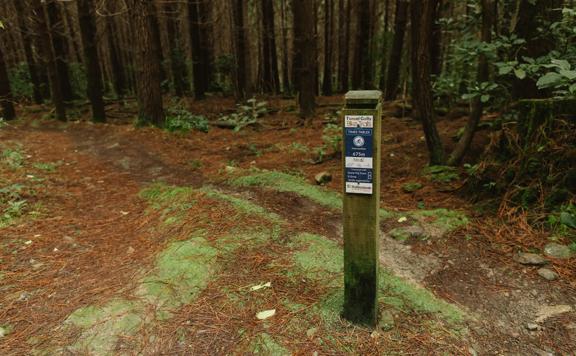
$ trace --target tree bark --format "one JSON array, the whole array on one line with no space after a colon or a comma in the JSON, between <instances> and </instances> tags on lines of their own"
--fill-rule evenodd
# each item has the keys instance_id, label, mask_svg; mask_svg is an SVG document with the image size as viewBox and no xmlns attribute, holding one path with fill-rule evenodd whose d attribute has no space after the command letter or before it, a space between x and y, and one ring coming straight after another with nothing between
<instances>
[{"instance_id":1,"label":"tree bark","mask_svg":"<svg viewBox=\"0 0 576 356\"><path fill-rule=\"evenodd\" d=\"M372 25L370 9L370 0L355 0L356 7L357 23L357 28L355 42L355 47L353 55L352 76L352 89L368 89L372 87L370 75L372 66L370 49L371 45L371 31Z\"/></svg>"},{"instance_id":2,"label":"tree bark","mask_svg":"<svg viewBox=\"0 0 576 356\"><path fill-rule=\"evenodd\" d=\"M179 33L177 18L179 13L179 3L165 3L165 10L167 17L167 33L169 42L170 60L172 80L175 95L181 97L188 91L190 90L184 54L181 44L181 37Z\"/></svg>"},{"instance_id":3,"label":"tree bark","mask_svg":"<svg viewBox=\"0 0 576 356\"><path fill-rule=\"evenodd\" d=\"M80 30L82 39L84 56L84 63L86 68L87 80L87 95L91 103L92 111L92 120L95 122L106 122L105 107L103 97L103 92L102 75L100 65L99 54L96 39L96 27L94 15L94 7L93 0L77 0L78 11Z\"/></svg>"},{"instance_id":4,"label":"tree bark","mask_svg":"<svg viewBox=\"0 0 576 356\"><path fill-rule=\"evenodd\" d=\"M333 0L325 0L324 6L325 10L324 12L325 16L324 30L324 68L323 75L322 94L328 96L332 95L332 59L333 51L332 47L333 19Z\"/></svg>"},{"instance_id":5,"label":"tree bark","mask_svg":"<svg viewBox=\"0 0 576 356\"><path fill-rule=\"evenodd\" d=\"M388 53L388 41L390 4L390 0L385 0L384 7L384 16L383 37L383 41L380 70L380 77L379 88L384 92L386 84L386 76L387 62L386 58Z\"/></svg>"},{"instance_id":6,"label":"tree bark","mask_svg":"<svg viewBox=\"0 0 576 356\"><path fill-rule=\"evenodd\" d=\"M190 35L192 52L193 70L193 75L194 91L196 99L203 99L209 88L212 74L211 61L210 41L211 35L209 20L209 4L208 0L188 0L190 24Z\"/></svg>"},{"instance_id":7,"label":"tree bark","mask_svg":"<svg viewBox=\"0 0 576 356\"><path fill-rule=\"evenodd\" d=\"M441 17L442 11L443 13L444 1L442 0L438 0L435 8L434 19L436 19L432 22L430 31L432 33L430 50L431 54L431 63L432 75L439 76L441 72L442 68L442 29L440 25L436 20Z\"/></svg>"},{"instance_id":8,"label":"tree bark","mask_svg":"<svg viewBox=\"0 0 576 356\"><path fill-rule=\"evenodd\" d=\"M430 47L431 35L430 31L431 25L434 20L435 9L437 4L437 0L423 0L418 3L418 6L411 6L412 40L412 68L413 100L419 117L417 117L422 123L429 155L430 165L440 165L445 163L445 154L442 142L436 127L431 84L431 70Z\"/></svg>"},{"instance_id":9,"label":"tree bark","mask_svg":"<svg viewBox=\"0 0 576 356\"><path fill-rule=\"evenodd\" d=\"M48 7L53 0L49 0L45 1L41 0L34 0L35 14L37 21L40 37L41 52L45 60L51 92L52 101L55 107L56 118L62 121L66 121L66 113L64 100L56 58L55 51L53 45L51 27L49 26Z\"/></svg>"},{"instance_id":10,"label":"tree bark","mask_svg":"<svg viewBox=\"0 0 576 356\"><path fill-rule=\"evenodd\" d=\"M385 90L385 100L394 100L397 95L399 87L400 70L406 26L408 21L408 14L409 0L396 0L396 7L393 40L387 72Z\"/></svg>"},{"instance_id":11,"label":"tree bark","mask_svg":"<svg viewBox=\"0 0 576 356\"><path fill-rule=\"evenodd\" d=\"M282 63L282 72L283 90L284 94L289 94L291 90L289 70L289 60L288 53L289 53L287 28L286 11L287 11L286 4L286 0L281 0L281 11L282 33L282 44L283 48Z\"/></svg>"},{"instance_id":12,"label":"tree bark","mask_svg":"<svg viewBox=\"0 0 576 356\"><path fill-rule=\"evenodd\" d=\"M235 81L235 91L237 100L242 100L251 95L247 81L248 76L247 55L247 47L244 20L244 7L243 0L233 0L232 8L233 28L234 49L236 56Z\"/></svg>"},{"instance_id":13,"label":"tree bark","mask_svg":"<svg viewBox=\"0 0 576 356\"><path fill-rule=\"evenodd\" d=\"M261 61L262 84L262 88L265 92L277 94L279 90L279 80L277 54L275 36L275 28L274 13L273 0L261 0L262 22L263 35L262 42L262 57Z\"/></svg>"},{"instance_id":14,"label":"tree bark","mask_svg":"<svg viewBox=\"0 0 576 356\"><path fill-rule=\"evenodd\" d=\"M479 96L473 99L471 113L463 134L449 158L448 165L456 165L460 163L469 148L481 118L483 110L483 104ZM492 40L492 29L495 18L493 0L482 0L481 4L482 8L482 18L481 41L489 44ZM478 60L477 79L478 84L489 80L489 64L485 54L481 53Z\"/></svg>"},{"instance_id":15,"label":"tree bark","mask_svg":"<svg viewBox=\"0 0 576 356\"><path fill-rule=\"evenodd\" d=\"M26 21L26 16L23 8L23 4L22 0L14 0L14 4L16 11L19 29L21 33L27 67L29 72L33 90L33 99L36 104L41 104L43 99L42 95L41 84L38 75L38 68L34 59L32 44L31 33L28 25Z\"/></svg>"},{"instance_id":16,"label":"tree bark","mask_svg":"<svg viewBox=\"0 0 576 356\"><path fill-rule=\"evenodd\" d=\"M11 120L15 119L16 115L14 106L12 93L9 80L7 68L2 48L0 48L0 107L2 108L2 112L0 114L0 118L6 120Z\"/></svg>"},{"instance_id":17,"label":"tree bark","mask_svg":"<svg viewBox=\"0 0 576 356\"><path fill-rule=\"evenodd\" d=\"M351 5L349 0L339 0L339 29L338 44L339 48L338 61L338 89L340 92L344 92L348 90L349 78L349 54L350 32L350 25Z\"/></svg>"},{"instance_id":18,"label":"tree bark","mask_svg":"<svg viewBox=\"0 0 576 356\"><path fill-rule=\"evenodd\" d=\"M112 82L116 96L121 99L125 95L127 88L127 78L122 64L122 60L118 44L117 27L112 16L109 15L105 20L106 28L106 36L108 44L108 48L110 57L110 61L112 72Z\"/></svg>"},{"instance_id":19,"label":"tree bark","mask_svg":"<svg viewBox=\"0 0 576 356\"><path fill-rule=\"evenodd\" d=\"M294 70L299 94L298 99L301 117L306 119L306 124L310 124L315 111L315 106L316 80L315 76L317 68L315 25L315 1L311 0L293 0L292 4L294 16L294 61L295 65Z\"/></svg>"},{"instance_id":20,"label":"tree bark","mask_svg":"<svg viewBox=\"0 0 576 356\"><path fill-rule=\"evenodd\" d=\"M50 31L52 44L55 56L62 96L67 101L73 100L75 98L71 84L68 64L67 60L69 53L67 40L64 34L64 25L57 1L53 0L47 0L46 2L48 18L47 23Z\"/></svg>"},{"instance_id":21,"label":"tree bark","mask_svg":"<svg viewBox=\"0 0 576 356\"><path fill-rule=\"evenodd\" d=\"M153 125L159 127L164 126L165 119L163 107L161 87L161 65L159 61L159 56L156 52L160 48L159 44L155 44L154 25L154 4L147 0L129 0L132 22L134 28L134 32L138 34L135 38L135 49L134 53L136 65L135 71L139 112L137 126L144 126Z\"/></svg>"}]
</instances>

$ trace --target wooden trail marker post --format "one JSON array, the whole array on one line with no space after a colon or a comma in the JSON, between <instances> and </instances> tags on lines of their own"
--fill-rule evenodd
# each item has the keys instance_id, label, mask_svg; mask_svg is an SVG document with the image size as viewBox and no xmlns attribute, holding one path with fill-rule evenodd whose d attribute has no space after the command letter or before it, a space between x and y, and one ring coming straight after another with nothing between
<instances>
[{"instance_id":1,"label":"wooden trail marker post","mask_svg":"<svg viewBox=\"0 0 576 356\"><path fill-rule=\"evenodd\" d=\"M379 260L378 256L380 192L381 126L381 91L372 90L368 91L349 91L345 96L345 107L343 113L343 155L344 199L343 203L344 237L344 276L345 292L343 316L352 322L376 327L378 320L378 280Z\"/></svg>"}]
</instances>

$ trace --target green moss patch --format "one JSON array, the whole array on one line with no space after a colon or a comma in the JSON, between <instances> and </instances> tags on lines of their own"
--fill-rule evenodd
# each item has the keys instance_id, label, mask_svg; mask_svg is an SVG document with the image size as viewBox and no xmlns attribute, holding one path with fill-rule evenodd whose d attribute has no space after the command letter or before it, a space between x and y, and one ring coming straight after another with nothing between
<instances>
[{"instance_id":1,"label":"green moss patch","mask_svg":"<svg viewBox=\"0 0 576 356\"><path fill-rule=\"evenodd\" d=\"M459 180L460 178L459 174L456 168L451 166L443 166L435 165L433 166L429 166L423 169L422 173L429 179L434 182L445 183L449 183L456 180Z\"/></svg>"},{"instance_id":2,"label":"green moss patch","mask_svg":"<svg viewBox=\"0 0 576 356\"><path fill-rule=\"evenodd\" d=\"M78 340L71 348L74 352L84 352L92 354L107 354L112 353L120 336L127 336L135 334L139 329L143 321L141 307L139 303L122 300L114 300L101 307L95 306L90 306L77 310L69 316L65 323L84 329Z\"/></svg>"},{"instance_id":3,"label":"green moss patch","mask_svg":"<svg viewBox=\"0 0 576 356\"><path fill-rule=\"evenodd\" d=\"M441 208L443 209L425 210L415 211L409 214L413 218L419 221L424 228L428 230L432 229L431 234L433 236L441 236L458 228L467 225L469 221L465 214L457 211Z\"/></svg>"},{"instance_id":4,"label":"green moss patch","mask_svg":"<svg viewBox=\"0 0 576 356\"><path fill-rule=\"evenodd\" d=\"M261 333L256 336L252 341L250 345L250 351L252 354L275 355L292 355L289 351L274 340L272 336L266 333Z\"/></svg>"}]
</instances>

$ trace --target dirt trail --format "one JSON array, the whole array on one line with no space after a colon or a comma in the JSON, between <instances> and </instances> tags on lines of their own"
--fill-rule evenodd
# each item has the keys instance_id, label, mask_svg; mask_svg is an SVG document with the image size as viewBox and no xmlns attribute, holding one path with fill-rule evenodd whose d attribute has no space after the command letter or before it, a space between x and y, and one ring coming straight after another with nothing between
<instances>
[{"instance_id":1,"label":"dirt trail","mask_svg":"<svg viewBox=\"0 0 576 356\"><path fill-rule=\"evenodd\" d=\"M136 133L125 127L102 127L81 124L70 126L66 131L28 129L3 132L4 138L13 133L35 160L47 162L62 161L59 174L50 176L48 185L66 191L67 196L47 194L45 206L58 206L60 210L50 210L45 218L26 223L24 227L7 229L12 239L30 239L41 230L41 236L33 238L34 252L27 248L5 263L19 280L21 288L44 281L41 289L25 291L29 294L24 302L15 294L9 303L2 305L3 319L21 313L47 319L55 328L69 312L81 306L94 303L117 294L119 290L128 289L135 276L132 266L136 258L144 265L163 242L147 224L143 202L137 198L138 191L146 184L158 180L177 185L199 187L208 181L199 170L185 166L190 147L174 145L168 141L152 137L152 133ZM470 323L471 353L539 355L550 354L573 354L576 343L576 316L574 311L553 316L541 322L538 330L528 330L527 325L535 320L543 307L561 305L576 307L576 295L563 284L543 281L528 273L529 268L501 264L501 258L492 256L489 246L479 237L458 233L445 237L403 244L383 234L383 250L381 257L383 264L399 275L426 286L439 296L464 308L473 317ZM264 189L238 189L223 185L222 189L244 196L289 221L293 231L317 233L341 241L340 215L295 194L274 192ZM46 264L35 271L29 268L31 258ZM79 281L92 285L87 295L81 285L70 287ZM34 323L21 333L35 335ZM98 286L99 293L93 295L94 285ZM385 233L395 226L384 227ZM15 347L13 343L4 346Z\"/></svg>"}]
</instances>

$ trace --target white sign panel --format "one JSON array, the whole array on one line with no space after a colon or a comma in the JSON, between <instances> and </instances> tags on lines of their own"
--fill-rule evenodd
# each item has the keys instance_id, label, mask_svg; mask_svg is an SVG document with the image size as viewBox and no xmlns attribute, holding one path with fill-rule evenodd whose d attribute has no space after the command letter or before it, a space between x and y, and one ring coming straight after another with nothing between
<instances>
[{"instance_id":1,"label":"white sign panel","mask_svg":"<svg viewBox=\"0 0 576 356\"><path fill-rule=\"evenodd\" d=\"M357 128L355 127L364 128L373 128L373 120L374 120L372 115L366 116L368 115L346 115L345 118L345 127L348 128Z\"/></svg>"}]
</instances>

